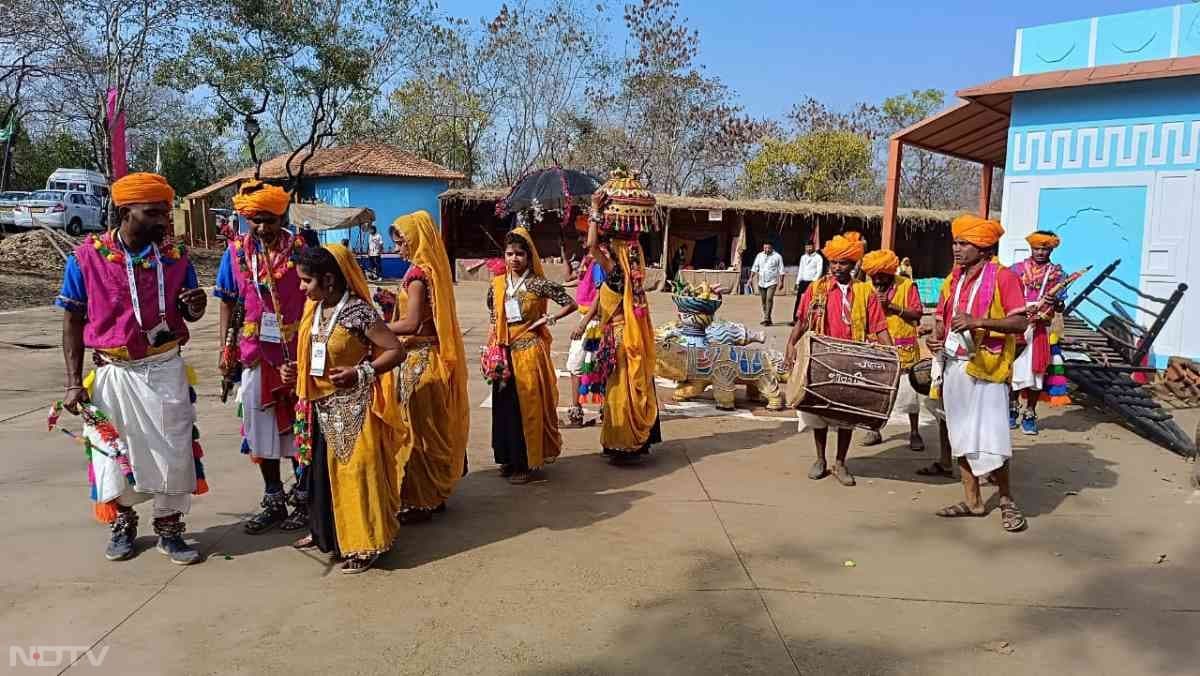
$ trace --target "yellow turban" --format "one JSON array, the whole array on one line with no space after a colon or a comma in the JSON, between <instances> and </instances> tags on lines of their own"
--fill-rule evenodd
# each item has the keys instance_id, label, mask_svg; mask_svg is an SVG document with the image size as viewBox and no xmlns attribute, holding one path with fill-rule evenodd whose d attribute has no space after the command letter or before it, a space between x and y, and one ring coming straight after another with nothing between
<instances>
[{"instance_id":1,"label":"yellow turban","mask_svg":"<svg viewBox=\"0 0 1200 676\"><path fill-rule=\"evenodd\" d=\"M111 187L111 197L114 205L120 207L129 205L162 202L173 203L175 192L163 176L151 173L140 172L129 174L114 182Z\"/></svg>"},{"instance_id":2,"label":"yellow turban","mask_svg":"<svg viewBox=\"0 0 1200 676\"><path fill-rule=\"evenodd\" d=\"M980 248L994 246L1005 232L1000 223L994 220L989 220L970 214L965 214L953 220L951 228L954 239L966 241Z\"/></svg>"},{"instance_id":3,"label":"yellow turban","mask_svg":"<svg viewBox=\"0 0 1200 676\"><path fill-rule=\"evenodd\" d=\"M837 235L827 242L822 252L829 261L845 261L856 262L863 257L865 250L865 244L862 240L860 234L856 232L849 232L844 235Z\"/></svg>"},{"instance_id":4,"label":"yellow turban","mask_svg":"<svg viewBox=\"0 0 1200 676\"><path fill-rule=\"evenodd\" d=\"M896 274L900 265L900 261L895 253L889 249L884 249L873 251L865 255L862 260L862 268L865 273L869 275L873 275L879 273L884 273L892 275Z\"/></svg>"},{"instance_id":5,"label":"yellow turban","mask_svg":"<svg viewBox=\"0 0 1200 676\"><path fill-rule=\"evenodd\" d=\"M233 199L234 206L238 213L247 217L256 213L270 213L280 217L287 211L291 198L291 194L280 187L254 180L247 180L241 187Z\"/></svg>"},{"instance_id":6,"label":"yellow turban","mask_svg":"<svg viewBox=\"0 0 1200 676\"><path fill-rule=\"evenodd\" d=\"M1029 235L1026 240L1032 248L1057 248L1061 242L1058 236L1050 234L1044 234L1035 232Z\"/></svg>"}]
</instances>

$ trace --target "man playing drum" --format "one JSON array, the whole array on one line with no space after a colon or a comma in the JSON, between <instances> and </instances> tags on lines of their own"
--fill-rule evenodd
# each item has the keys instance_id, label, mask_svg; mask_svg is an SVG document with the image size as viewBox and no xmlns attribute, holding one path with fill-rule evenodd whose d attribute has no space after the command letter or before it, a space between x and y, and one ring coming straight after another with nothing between
<instances>
[{"instance_id":1,"label":"man playing drum","mask_svg":"<svg viewBox=\"0 0 1200 676\"><path fill-rule=\"evenodd\" d=\"M929 346L945 353L941 392L953 455L958 459L966 500L937 511L943 517L983 516L987 514L978 479L991 473L996 481L1004 530L1015 532L1025 529L1027 521L1012 498L1010 482L1011 441L1008 425L1009 381L1016 352L1016 337L1026 329L1025 301L1018 276L991 258L990 251L1004 233L1000 223L965 214L952 223L954 269L943 285L937 309L949 333L932 337Z\"/></svg>"},{"instance_id":2,"label":"man playing drum","mask_svg":"<svg viewBox=\"0 0 1200 676\"><path fill-rule=\"evenodd\" d=\"M822 251L829 263L830 274L809 286L802 297L796 316L796 322L787 342L785 362L789 369L796 359L798 342L807 331L838 339L865 342L870 337L885 345L892 345L892 340L888 332L886 316L871 283L855 283L850 275L857 262L863 257L865 246L857 232L831 238ZM837 455L832 475L844 486L853 486L856 482L845 465L853 430L844 423L800 411L801 430L812 429L817 458L808 474L810 479L821 479L829 473L826 457L826 445L829 427L837 430Z\"/></svg>"},{"instance_id":3,"label":"man playing drum","mask_svg":"<svg viewBox=\"0 0 1200 676\"><path fill-rule=\"evenodd\" d=\"M915 452L922 452L925 446L919 430L920 397L911 384L907 374L921 357L917 342L918 326L923 314L923 306L915 284L910 278L896 276L901 262L898 257L890 248L868 253L861 261L861 267L871 281L874 292L886 316L888 332L897 348L902 370L893 412L907 414L910 424L910 449ZM864 446L877 445L883 441L880 432L872 430L862 442Z\"/></svg>"}]
</instances>

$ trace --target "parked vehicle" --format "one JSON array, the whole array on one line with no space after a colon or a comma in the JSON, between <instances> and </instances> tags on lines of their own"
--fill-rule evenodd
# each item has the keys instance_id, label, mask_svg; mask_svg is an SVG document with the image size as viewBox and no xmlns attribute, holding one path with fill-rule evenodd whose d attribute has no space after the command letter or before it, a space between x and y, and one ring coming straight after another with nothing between
<instances>
[{"instance_id":1,"label":"parked vehicle","mask_svg":"<svg viewBox=\"0 0 1200 676\"><path fill-rule=\"evenodd\" d=\"M86 193L52 190L36 191L26 199L20 201L14 212L14 223L16 227L30 228L36 225L43 225L58 229L65 229L68 234L77 236L88 230L104 230L104 207L97 197Z\"/></svg>"},{"instance_id":2,"label":"parked vehicle","mask_svg":"<svg viewBox=\"0 0 1200 676\"><path fill-rule=\"evenodd\" d=\"M9 191L5 192L0 192L0 226L10 226L14 225L14 210L20 200L28 198L30 193L22 191Z\"/></svg>"},{"instance_id":3,"label":"parked vehicle","mask_svg":"<svg viewBox=\"0 0 1200 676\"><path fill-rule=\"evenodd\" d=\"M80 192L97 197L102 203L106 203L110 193L108 181L104 175L94 171L82 169L65 169L61 168L55 170L47 180L46 189L74 192Z\"/></svg>"}]
</instances>

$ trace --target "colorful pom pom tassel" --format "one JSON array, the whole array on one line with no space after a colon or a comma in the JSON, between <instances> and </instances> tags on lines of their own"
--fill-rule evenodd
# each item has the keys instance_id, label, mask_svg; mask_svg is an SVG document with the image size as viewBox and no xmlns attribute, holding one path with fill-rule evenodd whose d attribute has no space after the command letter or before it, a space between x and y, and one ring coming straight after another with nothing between
<instances>
[{"instance_id":1,"label":"colorful pom pom tassel","mask_svg":"<svg viewBox=\"0 0 1200 676\"><path fill-rule=\"evenodd\" d=\"M93 508L93 514L97 521L106 525L110 525L116 521L119 512L115 501L99 503L94 503Z\"/></svg>"}]
</instances>

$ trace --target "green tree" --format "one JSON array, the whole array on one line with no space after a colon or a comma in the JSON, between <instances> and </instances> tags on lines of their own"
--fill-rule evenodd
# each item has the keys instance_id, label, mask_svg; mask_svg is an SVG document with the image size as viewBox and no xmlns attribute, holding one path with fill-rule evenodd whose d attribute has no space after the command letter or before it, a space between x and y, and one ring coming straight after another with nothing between
<instances>
[{"instance_id":1,"label":"green tree","mask_svg":"<svg viewBox=\"0 0 1200 676\"><path fill-rule=\"evenodd\" d=\"M199 89L214 97L217 109L228 121L242 120L250 153L257 166L262 159L254 142L263 126L258 117L263 116L291 153L285 167L291 184L299 181L310 153L336 134L344 112L355 108L354 103L375 96L379 85L406 56L414 53L425 31L419 30L430 7L419 0L312 0L304 2L269 0L206 0L207 16L192 34L184 53L159 68L159 80L185 93Z\"/></svg>"},{"instance_id":2,"label":"green tree","mask_svg":"<svg viewBox=\"0 0 1200 676\"><path fill-rule=\"evenodd\" d=\"M932 208L974 208L979 182L979 165L914 147L905 147L901 175L901 188L902 202L909 206ZM925 89L886 98L878 108L878 124L883 140L900 131L945 108L945 93L936 89ZM1000 189L992 192L994 201L1000 200ZM883 147L880 151L885 163L887 149Z\"/></svg>"},{"instance_id":3,"label":"green tree","mask_svg":"<svg viewBox=\"0 0 1200 676\"><path fill-rule=\"evenodd\" d=\"M752 195L778 199L812 201L851 201L867 185L873 183L871 142L865 137L850 131L813 131L788 139L768 138L763 141L759 150L744 166L742 178L745 190Z\"/></svg>"}]
</instances>

